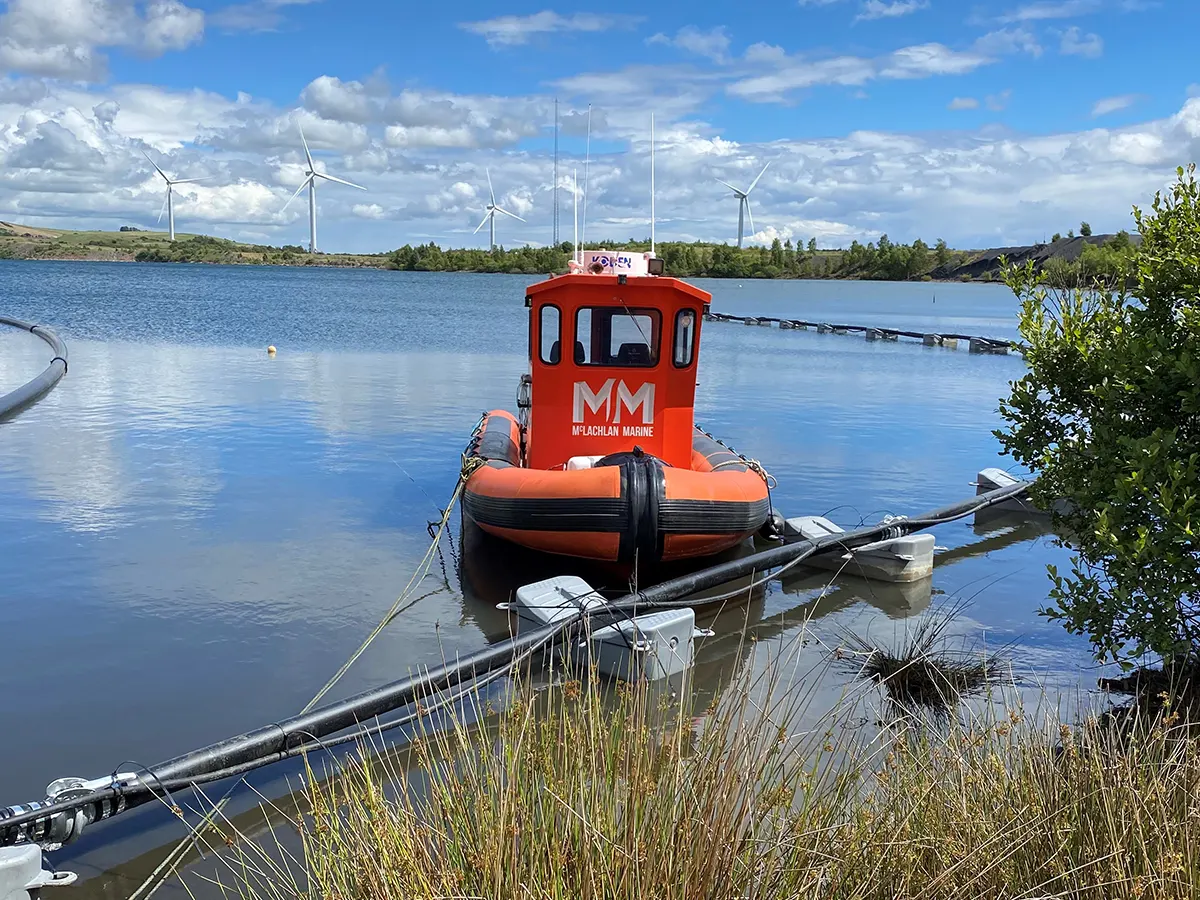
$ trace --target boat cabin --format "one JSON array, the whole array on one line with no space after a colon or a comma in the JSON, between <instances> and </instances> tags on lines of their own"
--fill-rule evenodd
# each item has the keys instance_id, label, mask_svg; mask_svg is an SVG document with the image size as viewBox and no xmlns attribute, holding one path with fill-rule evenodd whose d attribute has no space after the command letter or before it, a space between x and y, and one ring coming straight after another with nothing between
<instances>
[{"instance_id":1,"label":"boat cabin","mask_svg":"<svg viewBox=\"0 0 1200 900\"><path fill-rule=\"evenodd\" d=\"M530 311L530 371L525 463L532 469L586 469L602 457L637 447L675 467L690 468L700 325L712 295L675 278L661 277L661 262L649 254L587 250L581 263L572 263L572 272L531 286L525 299Z\"/></svg>"}]
</instances>

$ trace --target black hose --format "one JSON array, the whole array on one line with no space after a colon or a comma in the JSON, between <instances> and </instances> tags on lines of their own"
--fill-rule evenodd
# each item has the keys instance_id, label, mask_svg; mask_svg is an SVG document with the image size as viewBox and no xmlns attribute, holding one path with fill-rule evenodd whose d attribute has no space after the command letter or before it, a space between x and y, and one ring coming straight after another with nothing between
<instances>
[{"instance_id":1,"label":"black hose","mask_svg":"<svg viewBox=\"0 0 1200 900\"><path fill-rule=\"evenodd\" d=\"M0 325L7 325L31 332L49 344L55 354L48 366L41 374L21 387L0 397L0 422L11 417L49 393L67 372L67 349L65 344L53 330L23 321L0 316Z\"/></svg>"},{"instance_id":2,"label":"black hose","mask_svg":"<svg viewBox=\"0 0 1200 900\"><path fill-rule=\"evenodd\" d=\"M153 782L109 786L62 802L0 808L0 847L28 841L61 840L71 836L70 818L59 818L58 829L67 828L67 835L56 833L55 816L82 811L87 822L106 818L152 799L160 784L169 787L228 777L295 755L301 747L449 688L510 666L521 656L559 643L586 618L598 625L621 620L640 611L674 605L693 605L683 600L690 595L752 573L790 564L821 552L856 549L870 543L895 538L966 516L1027 492L1028 482L991 491L911 518L901 518L813 540L786 544L700 570L618 598L590 615L585 610L439 667L353 696L330 705L209 745L153 767Z\"/></svg>"}]
</instances>

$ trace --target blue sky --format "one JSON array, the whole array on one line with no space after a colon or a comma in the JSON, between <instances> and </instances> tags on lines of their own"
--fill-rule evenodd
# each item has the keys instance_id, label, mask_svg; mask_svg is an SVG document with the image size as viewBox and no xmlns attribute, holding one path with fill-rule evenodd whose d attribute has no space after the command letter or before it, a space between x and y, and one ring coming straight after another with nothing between
<instances>
[{"instance_id":1,"label":"blue sky","mask_svg":"<svg viewBox=\"0 0 1200 900\"><path fill-rule=\"evenodd\" d=\"M1180 0L1046 0L957 4L944 0L785 0L733 6L674 2L592 8L471 2L422 6L373 0L8 0L0 18L0 219L78 227L153 226L163 194L143 151L176 177L207 177L176 195L179 228L272 243L304 242L304 204L283 205L303 177L300 126L327 170L369 187L366 193L328 184L319 191L321 249L373 251L431 239L445 246L484 245L486 234L472 235L486 203L485 167L491 171L501 203L529 220L498 226L503 243L546 243L552 238L552 103L561 107L560 236L570 238L570 170L583 162L585 110L593 104L588 235L624 237L648 233L648 131L651 111L657 118L659 235L663 238L733 240L737 204L714 179L748 183L767 161L772 165L752 196L756 241L778 236L836 246L886 233L899 240L945 238L956 246L990 246L1037 240L1088 219L1097 231L1130 226L1129 211L1200 154L1200 69L1194 48L1200 5Z\"/></svg>"}]
</instances>

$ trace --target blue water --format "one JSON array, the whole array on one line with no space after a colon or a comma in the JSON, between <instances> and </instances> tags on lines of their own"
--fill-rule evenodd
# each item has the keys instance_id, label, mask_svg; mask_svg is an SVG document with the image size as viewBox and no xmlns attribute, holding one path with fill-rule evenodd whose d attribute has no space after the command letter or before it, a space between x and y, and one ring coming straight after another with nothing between
<instances>
[{"instance_id":1,"label":"blue water","mask_svg":"<svg viewBox=\"0 0 1200 900\"><path fill-rule=\"evenodd\" d=\"M462 446L483 409L512 406L526 354L525 277L314 269L0 262L1 313L56 326L70 345L70 374L45 401L0 428L0 628L6 660L0 671L0 804L37 798L53 777L107 773L129 758L146 764L296 712L387 611L429 543L426 528L453 489ZM996 401L1024 370L1020 358L731 324L704 324L696 419L765 466L780 482L773 501L789 515L824 514L844 525L930 509L971 494L976 471L998 464ZM1036 615L1048 589L1044 566L1066 557L1039 528L1011 521L976 527L968 520L936 529L942 555L930 593L800 573L770 590L749 625L760 638L807 627L831 644L840 629L897 631L905 617L971 597L959 628L995 644L1017 641L1016 659L1031 682L1056 690L1089 684L1087 646ZM700 280L718 311L1014 338L1016 300L997 286ZM467 597L449 551L425 586L434 592L392 625L338 686L336 696L358 691L498 638L506 622L492 607L524 573L470 555ZM181 834L168 820L154 833L116 846L97 837L73 862L97 885L137 875L154 847ZM0 331L0 393L21 383L47 363L46 346L28 334ZM739 663L728 636L700 654L696 680L717 692Z\"/></svg>"}]
</instances>

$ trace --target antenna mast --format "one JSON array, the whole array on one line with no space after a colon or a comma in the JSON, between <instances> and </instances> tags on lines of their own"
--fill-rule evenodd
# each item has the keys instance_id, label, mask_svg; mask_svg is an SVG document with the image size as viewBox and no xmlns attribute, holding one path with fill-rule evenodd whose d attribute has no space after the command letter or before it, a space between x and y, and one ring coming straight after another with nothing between
<instances>
[{"instance_id":1,"label":"antenna mast","mask_svg":"<svg viewBox=\"0 0 1200 900\"><path fill-rule=\"evenodd\" d=\"M591 130L592 108L591 104L588 105L588 117L587 134L585 158L585 168L584 199L583 217L581 249L585 249L586 241L587 206L588 202L589 186L590 148L590 136Z\"/></svg>"},{"instance_id":2,"label":"antenna mast","mask_svg":"<svg viewBox=\"0 0 1200 900\"><path fill-rule=\"evenodd\" d=\"M560 243L559 226L559 216L560 212L559 195L559 125L558 98L554 99L554 160L553 213L553 242L556 247Z\"/></svg>"},{"instance_id":3,"label":"antenna mast","mask_svg":"<svg viewBox=\"0 0 1200 900\"><path fill-rule=\"evenodd\" d=\"M579 194L578 190L577 167L573 172L573 183L574 211L574 258L577 263L581 263L579 241L579 214L578 204Z\"/></svg>"},{"instance_id":4,"label":"antenna mast","mask_svg":"<svg viewBox=\"0 0 1200 900\"><path fill-rule=\"evenodd\" d=\"M651 115L651 138L650 142L651 158L651 219L650 223L651 227L651 255L655 254L655 145L654 112Z\"/></svg>"}]
</instances>

